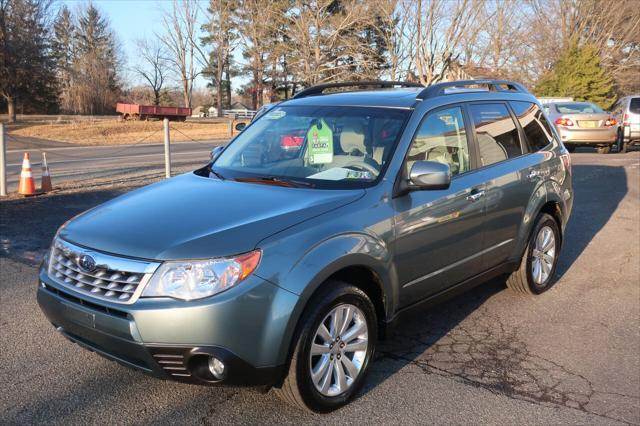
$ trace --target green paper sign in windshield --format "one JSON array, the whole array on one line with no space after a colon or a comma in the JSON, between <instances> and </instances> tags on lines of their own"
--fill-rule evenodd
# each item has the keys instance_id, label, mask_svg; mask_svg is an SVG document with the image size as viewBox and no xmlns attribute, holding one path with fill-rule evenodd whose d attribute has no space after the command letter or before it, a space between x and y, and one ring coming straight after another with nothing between
<instances>
[{"instance_id":1,"label":"green paper sign in windshield","mask_svg":"<svg viewBox=\"0 0 640 426\"><path fill-rule=\"evenodd\" d=\"M307 139L309 147L309 160L310 164L322 164L331 163L333 160L333 135L331 130L324 120L319 121L310 128L307 134Z\"/></svg>"}]
</instances>

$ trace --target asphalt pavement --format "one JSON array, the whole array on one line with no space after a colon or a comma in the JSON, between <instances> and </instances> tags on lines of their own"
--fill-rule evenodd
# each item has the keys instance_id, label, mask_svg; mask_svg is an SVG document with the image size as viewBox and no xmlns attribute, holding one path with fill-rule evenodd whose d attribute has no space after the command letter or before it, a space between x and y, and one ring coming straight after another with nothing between
<instances>
[{"instance_id":1,"label":"asphalt pavement","mask_svg":"<svg viewBox=\"0 0 640 426\"><path fill-rule=\"evenodd\" d=\"M150 170L164 170L164 144L154 143L150 144L144 143L121 145L87 146L13 136L9 136L7 155L7 182L9 191L15 190L18 184L24 152L29 152L35 177L39 181L42 153L46 152L48 163L54 184L72 181L79 181L108 176L117 176L135 171ZM188 164L206 163L212 148L225 142L224 140L214 140L210 141L176 142L170 144L172 167L178 168Z\"/></svg>"},{"instance_id":2,"label":"asphalt pavement","mask_svg":"<svg viewBox=\"0 0 640 426\"><path fill-rule=\"evenodd\" d=\"M123 186L101 185L29 199L14 198L0 202L0 389L0 423L5 424L228 424L325 424L640 424L640 182L640 153L600 155L582 150L572 155L576 200L561 255L556 286L540 297L519 296L505 288L504 280L495 280L403 321L393 338L383 343L362 392L349 406L327 415L309 415L288 407L272 394L251 388L199 387L154 379L110 362L71 343L58 334L39 310L35 300L37 264L58 226L73 215L139 185L122 178Z\"/></svg>"}]
</instances>

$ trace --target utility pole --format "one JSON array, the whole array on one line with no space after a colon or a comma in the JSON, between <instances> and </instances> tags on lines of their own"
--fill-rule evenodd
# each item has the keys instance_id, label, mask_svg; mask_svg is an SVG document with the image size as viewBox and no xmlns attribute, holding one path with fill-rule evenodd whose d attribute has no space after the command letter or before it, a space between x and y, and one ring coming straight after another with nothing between
<instances>
[{"instance_id":1,"label":"utility pole","mask_svg":"<svg viewBox=\"0 0 640 426\"><path fill-rule=\"evenodd\" d=\"M171 167L170 144L169 120L165 117L163 121L164 127L164 142L165 164L165 172L166 178L171 178Z\"/></svg>"},{"instance_id":2,"label":"utility pole","mask_svg":"<svg viewBox=\"0 0 640 426\"><path fill-rule=\"evenodd\" d=\"M6 177L6 139L4 123L0 123L0 196L7 196Z\"/></svg>"}]
</instances>

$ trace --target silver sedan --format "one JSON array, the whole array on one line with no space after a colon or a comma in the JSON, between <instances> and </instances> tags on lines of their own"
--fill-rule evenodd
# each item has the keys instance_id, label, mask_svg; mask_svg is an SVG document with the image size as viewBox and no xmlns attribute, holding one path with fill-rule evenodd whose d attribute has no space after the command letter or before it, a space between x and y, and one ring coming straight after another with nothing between
<instances>
[{"instance_id":1,"label":"silver sedan","mask_svg":"<svg viewBox=\"0 0 640 426\"><path fill-rule=\"evenodd\" d=\"M545 104L545 109L551 121L555 124L562 141L567 149L572 152L579 146L595 146L599 154L606 154L616 142L617 123L614 117L595 104L586 102L562 102Z\"/></svg>"}]
</instances>

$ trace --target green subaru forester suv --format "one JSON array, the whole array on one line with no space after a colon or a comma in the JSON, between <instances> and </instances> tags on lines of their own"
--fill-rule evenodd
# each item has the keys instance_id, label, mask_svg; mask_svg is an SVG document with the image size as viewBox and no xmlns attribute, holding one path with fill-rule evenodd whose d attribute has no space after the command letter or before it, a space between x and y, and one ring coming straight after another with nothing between
<instances>
[{"instance_id":1,"label":"green subaru forester suv","mask_svg":"<svg viewBox=\"0 0 640 426\"><path fill-rule=\"evenodd\" d=\"M161 378L204 385L235 384L270 386L289 403L317 412L326 412L346 404L363 384L378 341L389 334L404 311L426 308L430 303L499 275L508 276L507 285L521 293L540 294L552 287L565 227L573 204L570 157L535 98L517 82L488 80L440 83L427 87L401 82L338 83L311 87L265 110L225 147L216 149L209 164L197 170L133 191L77 216L61 227L40 270L37 296L40 307L59 332L73 342L117 362Z\"/></svg>"}]
</instances>

